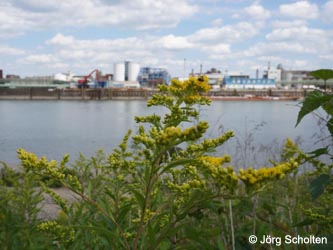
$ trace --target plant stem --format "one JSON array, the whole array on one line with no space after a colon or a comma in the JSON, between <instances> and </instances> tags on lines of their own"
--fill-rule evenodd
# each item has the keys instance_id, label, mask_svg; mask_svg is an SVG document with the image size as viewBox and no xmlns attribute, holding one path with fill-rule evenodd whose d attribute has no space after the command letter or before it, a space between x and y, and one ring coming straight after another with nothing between
<instances>
[{"instance_id":1,"label":"plant stem","mask_svg":"<svg viewBox=\"0 0 333 250\"><path fill-rule=\"evenodd\" d=\"M232 203L230 198L229 200L229 211L230 221L230 225L232 237L232 249L235 250L235 243L234 228L233 218Z\"/></svg>"}]
</instances>

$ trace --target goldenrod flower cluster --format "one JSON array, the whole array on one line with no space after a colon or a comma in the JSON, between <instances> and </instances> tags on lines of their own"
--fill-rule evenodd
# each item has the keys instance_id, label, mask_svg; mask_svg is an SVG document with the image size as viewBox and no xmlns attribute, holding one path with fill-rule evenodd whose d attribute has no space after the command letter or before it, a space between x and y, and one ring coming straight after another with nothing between
<instances>
[{"instance_id":1,"label":"goldenrod flower cluster","mask_svg":"<svg viewBox=\"0 0 333 250\"><path fill-rule=\"evenodd\" d=\"M173 105L174 99L173 97L166 94L154 94L147 102L147 106L149 107L153 106L157 106L161 105L162 106L171 107Z\"/></svg>"},{"instance_id":2,"label":"goldenrod flower cluster","mask_svg":"<svg viewBox=\"0 0 333 250\"><path fill-rule=\"evenodd\" d=\"M149 210L151 209L146 209L144 215L144 223L148 223L151 218L156 214L156 212Z\"/></svg>"},{"instance_id":3,"label":"goldenrod flower cluster","mask_svg":"<svg viewBox=\"0 0 333 250\"><path fill-rule=\"evenodd\" d=\"M58 173L56 173L57 163L55 160L53 160L49 162L45 157L41 157L39 160L35 154L25 151L24 149L20 148L17 152L18 153L18 157L21 161L22 166L24 167L26 171L32 170L33 171L37 171L46 170L48 171L50 175L55 174L60 179L64 177L64 176Z\"/></svg>"},{"instance_id":4,"label":"goldenrod flower cluster","mask_svg":"<svg viewBox=\"0 0 333 250\"><path fill-rule=\"evenodd\" d=\"M21 161L22 166L28 171L32 171L37 174L43 176L48 176L58 180L62 182L67 182L73 189L81 191L82 190L82 186L77 177L73 175L69 174L65 174L63 173L65 166L62 164L68 160L68 155L65 156L63 162L59 168L56 160L49 161L44 157L39 158L35 154L27 152L23 149L18 149L18 157Z\"/></svg>"},{"instance_id":5,"label":"goldenrod flower cluster","mask_svg":"<svg viewBox=\"0 0 333 250\"><path fill-rule=\"evenodd\" d=\"M150 115L141 117L137 116L135 117L135 121L138 123L148 123L155 124L160 122L161 121L161 117L157 115L153 114L155 115Z\"/></svg>"},{"instance_id":6,"label":"goldenrod flower cluster","mask_svg":"<svg viewBox=\"0 0 333 250\"><path fill-rule=\"evenodd\" d=\"M305 156L298 148L296 144L289 138L287 138L285 143L284 146L282 154L282 159L286 160L295 156L296 153L301 154L301 152L303 156Z\"/></svg>"},{"instance_id":7,"label":"goldenrod flower cluster","mask_svg":"<svg viewBox=\"0 0 333 250\"><path fill-rule=\"evenodd\" d=\"M312 220L317 222L318 224L323 223L333 223L333 215L328 216L317 212L318 211L313 211L316 209L304 209L302 206L302 211L304 214L305 215Z\"/></svg>"},{"instance_id":8,"label":"goldenrod flower cluster","mask_svg":"<svg viewBox=\"0 0 333 250\"><path fill-rule=\"evenodd\" d=\"M207 122L203 121L200 121L197 125L186 129L183 131L181 136L184 141L191 141L196 140L202 137L203 134L205 133L209 126Z\"/></svg>"},{"instance_id":9,"label":"goldenrod flower cluster","mask_svg":"<svg viewBox=\"0 0 333 250\"><path fill-rule=\"evenodd\" d=\"M138 144L142 143L144 145L148 148L155 148L156 143L155 139L154 139L150 136L146 134L137 134L139 135L134 135L132 139L133 139L134 144L138 145Z\"/></svg>"},{"instance_id":10,"label":"goldenrod flower cluster","mask_svg":"<svg viewBox=\"0 0 333 250\"><path fill-rule=\"evenodd\" d=\"M208 172L213 179L216 185L216 186L220 187L224 186L225 187L229 190L233 190L236 185L237 185L238 179L236 174L234 170L231 166L225 167L223 167L223 164L228 163L232 160L231 159L229 155L222 157L204 156L200 157L199 160L204 170L208 171Z\"/></svg>"},{"instance_id":11,"label":"goldenrod flower cluster","mask_svg":"<svg viewBox=\"0 0 333 250\"><path fill-rule=\"evenodd\" d=\"M184 169L188 175L194 177L199 178L198 171L196 167L192 165L186 165L184 168Z\"/></svg>"},{"instance_id":12,"label":"goldenrod flower cluster","mask_svg":"<svg viewBox=\"0 0 333 250\"><path fill-rule=\"evenodd\" d=\"M205 189L206 185L205 181L204 180L196 179L191 179L193 180L188 180L188 181L181 184L176 184L170 181L167 184L168 188L173 191L183 196L188 196L191 190L196 189Z\"/></svg>"},{"instance_id":13,"label":"goldenrod flower cluster","mask_svg":"<svg viewBox=\"0 0 333 250\"><path fill-rule=\"evenodd\" d=\"M220 136L220 137L212 139L205 139L202 143L198 144L193 144L189 145L185 151L186 153L193 154L205 152L209 151L210 149L214 149L221 145L226 141L233 137L234 135L233 131L227 131L227 132Z\"/></svg>"},{"instance_id":14,"label":"goldenrod flower cluster","mask_svg":"<svg viewBox=\"0 0 333 250\"><path fill-rule=\"evenodd\" d=\"M145 224L149 222L152 217L156 215L156 212L150 210L150 209L146 209L145 208L144 213L143 221ZM141 220L141 218L139 217L132 219L132 222L135 223L139 223Z\"/></svg>"},{"instance_id":15,"label":"goldenrod flower cluster","mask_svg":"<svg viewBox=\"0 0 333 250\"><path fill-rule=\"evenodd\" d=\"M131 239L135 237L136 233L134 232L130 233L132 232L125 232L124 235L126 239Z\"/></svg>"},{"instance_id":16,"label":"goldenrod flower cluster","mask_svg":"<svg viewBox=\"0 0 333 250\"><path fill-rule=\"evenodd\" d=\"M203 76L199 78L193 77L191 77L187 80L183 81L183 82L176 79L173 79L169 87L169 91L176 96L178 96L182 94L186 91L193 93L200 93L207 92L210 90L210 86L208 83L208 78L205 76ZM167 90L165 89L167 88L163 87L159 90Z\"/></svg>"},{"instance_id":17,"label":"goldenrod flower cluster","mask_svg":"<svg viewBox=\"0 0 333 250\"><path fill-rule=\"evenodd\" d=\"M167 127L163 130L160 131L156 139L156 143L159 145L168 145L172 142L179 138L182 134L181 128L180 127L176 127L172 126L171 127Z\"/></svg>"},{"instance_id":18,"label":"goldenrod flower cluster","mask_svg":"<svg viewBox=\"0 0 333 250\"><path fill-rule=\"evenodd\" d=\"M168 224L170 221L170 216L166 214L164 215L159 219L160 227L164 227L164 226L168 225Z\"/></svg>"},{"instance_id":19,"label":"goldenrod flower cluster","mask_svg":"<svg viewBox=\"0 0 333 250\"><path fill-rule=\"evenodd\" d=\"M55 221L47 221L40 223L37 227L37 229L41 231L45 231L54 235L60 240L68 244L74 240L75 233L74 229L60 225Z\"/></svg>"},{"instance_id":20,"label":"goldenrod flower cluster","mask_svg":"<svg viewBox=\"0 0 333 250\"><path fill-rule=\"evenodd\" d=\"M294 170L299 166L299 163L293 159L292 158L289 162L283 163L280 164L273 167L267 168L269 167L265 167L258 169L254 169L251 167L245 170L241 169L239 172L238 177L241 180L248 186L252 186L257 185L263 183L267 181L281 179L288 173L289 173Z\"/></svg>"},{"instance_id":21,"label":"goldenrod flower cluster","mask_svg":"<svg viewBox=\"0 0 333 250\"><path fill-rule=\"evenodd\" d=\"M45 185L41 183L41 186L45 193L49 194L50 196L56 204L60 206L65 213L68 213L69 210L68 209L66 201L59 195L50 189L45 186Z\"/></svg>"},{"instance_id":22,"label":"goldenrod flower cluster","mask_svg":"<svg viewBox=\"0 0 333 250\"><path fill-rule=\"evenodd\" d=\"M188 105L192 105L197 103L199 104L206 105L211 102L209 98L200 95L200 93L204 93L210 91L210 86L208 83L208 78L204 76L200 77L201 78L190 77L189 80L182 82L176 79L172 79L170 86L163 85L159 85L159 89L161 94L157 94L152 97L148 102L148 106L159 105L165 106L170 108L170 107L174 106L175 99L172 97L175 97L182 102Z\"/></svg>"},{"instance_id":23,"label":"goldenrod flower cluster","mask_svg":"<svg viewBox=\"0 0 333 250\"><path fill-rule=\"evenodd\" d=\"M148 135L142 131L138 134L133 137L133 141L135 145L139 145L141 142L146 148L153 149L158 145L161 146L169 146L174 145L180 143L184 141L193 141L201 137L206 131L208 127L208 123L202 121L195 126L187 128L183 130L179 127L173 126L167 127L161 130L157 130L154 126L150 131ZM115 161L118 159L109 159Z\"/></svg>"}]
</instances>

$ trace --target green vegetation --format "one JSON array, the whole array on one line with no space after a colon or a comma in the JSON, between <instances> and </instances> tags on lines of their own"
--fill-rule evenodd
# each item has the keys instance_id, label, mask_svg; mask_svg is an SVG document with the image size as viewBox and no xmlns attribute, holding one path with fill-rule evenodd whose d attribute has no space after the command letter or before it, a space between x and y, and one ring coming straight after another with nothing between
<instances>
[{"instance_id":1,"label":"green vegetation","mask_svg":"<svg viewBox=\"0 0 333 250\"><path fill-rule=\"evenodd\" d=\"M205 137L209 124L199 119L199 105L210 105L210 100L201 94L209 90L206 77L201 77L182 82L174 80L170 86L160 86L160 92L148 100L148 106L160 105L168 111L163 117L156 114L134 118L139 125L137 132L128 131L120 145L109 156L100 151L89 160L82 155L74 164L70 165L68 155L59 163L19 149L18 156L21 161L22 174L9 169L4 162L0 182L0 244L3 249L125 249L129 250L174 249L277 249L330 249L331 245L280 244L250 244L249 235L256 235L260 240L265 234L276 237L293 236L325 236L330 241L333 230L332 163L322 162L320 156L331 157L332 135L333 96L316 91L310 94L304 102L298 118L298 123L309 113L322 106L328 115L324 118L331 134L327 147L308 153L301 151L295 143L287 139L279 161L263 167L240 169L230 166L230 155L215 156L216 150L234 136L231 130L215 138ZM62 210L56 218L46 219L40 216L43 193L47 193ZM53 188L60 185L77 195L69 201L57 194ZM305 164L313 164L313 171L304 172L300 169Z\"/></svg>"},{"instance_id":2,"label":"green vegetation","mask_svg":"<svg viewBox=\"0 0 333 250\"><path fill-rule=\"evenodd\" d=\"M324 89L326 92L327 88L327 82L326 84L327 80L328 80L333 78L333 70L329 69L321 69L311 72L311 75L318 79L320 79L324 80Z\"/></svg>"}]
</instances>

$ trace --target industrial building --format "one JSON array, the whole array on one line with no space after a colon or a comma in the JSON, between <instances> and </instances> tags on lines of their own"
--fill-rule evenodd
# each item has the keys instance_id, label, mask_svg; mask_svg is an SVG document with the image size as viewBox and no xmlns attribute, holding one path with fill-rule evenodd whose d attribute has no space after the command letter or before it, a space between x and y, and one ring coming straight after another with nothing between
<instances>
[{"instance_id":1,"label":"industrial building","mask_svg":"<svg viewBox=\"0 0 333 250\"><path fill-rule=\"evenodd\" d=\"M319 79L315 79L311 74L312 70L288 70L284 69L282 65L278 64L276 69L271 69L269 65L267 72L266 70L263 77L267 79L275 79L277 87L282 88L310 88L308 87L315 88L324 85L324 81ZM333 84L333 80L329 80L328 79L327 84L331 85Z\"/></svg>"},{"instance_id":2,"label":"industrial building","mask_svg":"<svg viewBox=\"0 0 333 250\"><path fill-rule=\"evenodd\" d=\"M271 69L269 64L267 71L266 69L266 71L264 71L263 78L268 79L273 79L277 81L275 82L280 82L282 78L282 71L283 69L281 64L279 64L276 69Z\"/></svg>"},{"instance_id":3,"label":"industrial building","mask_svg":"<svg viewBox=\"0 0 333 250\"><path fill-rule=\"evenodd\" d=\"M0 87L14 88L27 87L35 87L56 88L66 88L70 86L69 82L62 81L57 79L56 75L50 76L34 76L22 78L20 76L13 74L7 74L5 79L4 77L3 79L3 72L1 69L0 80Z\"/></svg>"},{"instance_id":4,"label":"industrial building","mask_svg":"<svg viewBox=\"0 0 333 250\"><path fill-rule=\"evenodd\" d=\"M166 70L162 68L142 67L139 74L139 78L138 78L141 85L141 86L146 87L155 88L160 84L169 84L171 77L167 70Z\"/></svg>"},{"instance_id":5,"label":"industrial building","mask_svg":"<svg viewBox=\"0 0 333 250\"><path fill-rule=\"evenodd\" d=\"M226 76L223 81L224 83L224 87L227 89L267 89L276 88L276 83L275 79L255 78L245 78L229 76Z\"/></svg>"}]
</instances>

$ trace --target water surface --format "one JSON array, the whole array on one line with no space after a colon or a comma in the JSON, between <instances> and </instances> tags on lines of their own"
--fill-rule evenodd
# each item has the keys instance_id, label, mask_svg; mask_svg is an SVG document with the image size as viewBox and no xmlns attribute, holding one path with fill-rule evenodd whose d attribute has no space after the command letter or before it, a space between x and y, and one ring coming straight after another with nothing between
<instances>
[{"instance_id":1,"label":"water surface","mask_svg":"<svg viewBox=\"0 0 333 250\"><path fill-rule=\"evenodd\" d=\"M22 147L29 151L35 152L38 156L45 156L49 159L61 160L62 155L69 153L72 159L76 159L80 151L89 156L93 155L98 149L102 148L108 153L119 143L129 127L135 130L137 126L134 121L134 116L156 113L160 114L166 111L159 107L147 108L145 101L13 101L1 100L0 105L0 125L1 129L0 144L0 160L13 164L17 164L16 150ZM211 106L201 107L202 119L209 121L211 126L207 134L208 137L216 136L226 130L234 130L237 136L221 148L221 152L227 152L234 156L248 158L241 164L256 165L254 158L265 161L268 153L264 151L265 145L272 148L281 145L287 136L294 139L301 138L303 147L308 150L318 147L313 144L313 135L318 134L319 130L316 119L311 116L306 117L299 126L295 128L296 119L299 108L295 102L214 101Z\"/></svg>"}]
</instances>

